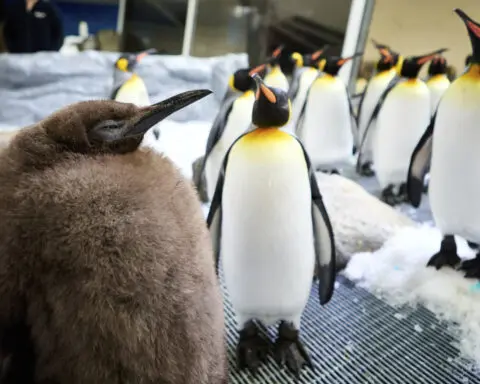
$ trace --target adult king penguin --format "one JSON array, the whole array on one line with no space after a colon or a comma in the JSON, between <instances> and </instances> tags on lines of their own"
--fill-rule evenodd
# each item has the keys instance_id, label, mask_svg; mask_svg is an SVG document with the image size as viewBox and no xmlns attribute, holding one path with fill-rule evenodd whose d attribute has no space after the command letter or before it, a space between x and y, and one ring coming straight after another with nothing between
<instances>
[{"instance_id":1,"label":"adult king penguin","mask_svg":"<svg viewBox=\"0 0 480 384\"><path fill-rule=\"evenodd\" d=\"M296 131L306 148L311 158L314 169L327 172L338 173L338 169L351 163L352 152L356 131L354 121L354 114L349 94L344 82L337 75L342 66L347 62L360 54L348 58L328 57L323 67L324 75L318 76L311 86L299 117Z\"/></svg>"},{"instance_id":2,"label":"adult king penguin","mask_svg":"<svg viewBox=\"0 0 480 384\"><path fill-rule=\"evenodd\" d=\"M429 191L430 203L434 220L443 236L439 251L429 260L428 265L438 269L444 266L459 267L466 273L466 277L480 278L480 253L473 259L462 263L458 255L454 235L460 236L474 243L480 243L480 201L478 197L480 193L480 163L478 145L480 138L478 123L480 118L480 25L459 9L455 11L464 22L467 28L473 51L470 65L467 71L455 80L445 92L432 119L430 124L416 147L411 160L407 189L409 198L413 206L418 207L421 201L423 186L423 179L429 167L431 158Z\"/></svg>"},{"instance_id":3,"label":"adult king penguin","mask_svg":"<svg viewBox=\"0 0 480 384\"><path fill-rule=\"evenodd\" d=\"M292 103L292 115L290 121L287 126L289 131L295 131L296 124L306 99L309 90L312 84L319 75L319 63L328 47L327 45L324 48L311 54L303 55L295 52L292 56L296 66L291 85L288 92L288 96Z\"/></svg>"},{"instance_id":4,"label":"adult king penguin","mask_svg":"<svg viewBox=\"0 0 480 384\"><path fill-rule=\"evenodd\" d=\"M212 200L217 182L218 175L225 155L232 144L239 136L247 131L251 125L251 116L255 97L254 93L255 83L253 79L250 75L264 71L266 65L261 65L251 70L247 69L242 69L238 70L230 77L229 84L230 89L237 91L237 96L225 100L211 128L207 142L205 155L201 173L205 172L207 187L207 194L210 201Z\"/></svg>"},{"instance_id":5,"label":"adult king penguin","mask_svg":"<svg viewBox=\"0 0 480 384\"><path fill-rule=\"evenodd\" d=\"M285 75L282 71L279 61L281 54L283 50L283 45L275 49L272 55L268 61L268 71L264 79L266 85L273 87L279 88L286 92L288 91L289 87L289 83Z\"/></svg>"},{"instance_id":6,"label":"adult king penguin","mask_svg":"<svg viewBox=\"0 0 480 384\"><path fill-rule=\"evenodd\" d=\"M373 160L376 176L382 190L382 198L387 204L394 205L406 201L406 188L409 160L417 143L430 120L430 93L427 86L418 76L421 67L446 49L441 49L425 55L405 58L402 65L401 76L393 79L380 98L370 118L371 122L376 119L376 132L373 138ZM371 124L366 127L370 128Z\"/></svg>"},{"instance_id":7,"label":"adult king penguin","mask_svg":"<svg viewBox=\"0 0 480 384\"><path fill-rule=\"evenodd\" d=\"M430 91L431 101L430 105L431 107L431 115L433 116L437 108L439 102L442 96L447 89L450 85L450 81L447 75L447 62L444 57L439 55L433 59L430 63L428 70L428 77L426 81L426 84Z\"/></svg>"},{"instance_id":8,"label":"adult king penguin","mask_svg":"<svg viewBox=\"0 0 480 384\"><path fill-rule=\"evenodd\" d=\"M239 137L231 147L225 158L207 220L213 242L218 267L218 259L221 253L226 286L235 311L240 332L237 353L239 367L256 370L268 350L268 342L262 337L256 322L272 325L280 321L274 352L275 359L298 375L304 364L312 365L309 355L299 339L299 332L302 313L308 301L316 260L319 266L319 296L322 306L329 301L334 291L335 269L335 248L332 228L307 153L298 139L279 129L289 121L290 104L286 93L280 89L269 87L255 74L257 89L252 118L255 129Z\"/></svg>"},{"instance_id":9,"label":"adult king penguin","mask_svg":"<svg viewBox=\"0 0 480 384\"><path fill-rule=\"evenodd\" d=\"M375 175L372 166L372 153L373 139L376 129L375 125L377 121L370 121L370 118L382 94L387 88L391 81L397 74L396 65L399 59L399 55L391 50L388 46L380 44L373 40L372 41L375 47L379 52L381 56L376 66L376 73L369 81L361 98L357 117L358 125L358 137L359 141L357 145L359 149L356 170L360 175L369 177ZM368 124L373 125L367 129L369 135L365 136Z\"/></svg>"},{"instance_id":10,"label":"adult king penguin","mask_svg":"<svg viewBox=\"0 0 480 384\"><path fill-rule=\"evenodd\" d=\"M110 99L117 101L127 103L132 103L139 107L145 107L151 104L147 88L143 80L135 71L138 64L148 55L156 52L156 49L150 49L137 54L122 54L115 64L114 85L114 90ZM154 127L151 131L157 141L159 139L160 133L159 129ZM149 140L150 133L147 133L144 139Z\"/></svg>"}]
</instances>

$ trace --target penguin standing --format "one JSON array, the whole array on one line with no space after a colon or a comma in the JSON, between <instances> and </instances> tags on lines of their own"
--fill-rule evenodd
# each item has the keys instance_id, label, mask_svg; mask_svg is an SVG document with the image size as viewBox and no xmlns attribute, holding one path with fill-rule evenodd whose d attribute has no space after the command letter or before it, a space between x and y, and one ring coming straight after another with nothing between
<instances>
[{"instance_id":1,"label":"penguin standing","mask_svg":"<svg viewBox=\"0 0 480 384\"><path fill-rule=\"evenodd\" d=\"M221 253L226 286L236 314L240 335L237 347L237 357L240 368L256 369L268 348L268 342L263 338L256 321L266 326L280 323L274 349L274 356L279 363L284 363L297 375L304 364L312 365L310 358L299 338L299 332L302 313L308 301L316 261L318 262L320 283L319 295L322 306L329 301L334 291L335 269L335 248L332 228L307 154L298 138L278 129L289 121L290 104L286 93L279 89L267 87L257 74L255 78L258 87L252 117L256 129L241 136L231 147L225 158L207 220L213 242L218 265L218 258Z\"/></svg>"},{"instance_id":2,"label":"penguin standing","mask_svg":"<svg viewBox=\"0 0 480 384\"><path fill-rule=\"evenodd\" d=\"M480 119L480 29L480 23L476 22L459 9L455 11L464 22L467 28L473 51L471 62L467 71L455 80L445 92L432 119L430 124L416 147L411 159L407 189L409 199L414 207L418 207L421 201L423 186L423 179L430 166L429 198L434 221L443 236L439 251L429 260L428 265L438 269L444 266L459 267L466 273L466 277L480 278L480 253L473 259L462 263L458 255L454 236L458 235L473 243L480 243L480 196L480 162L478 146L480 135L478 123Z\"/></svg>"},{"instance_id":3,"label":"penguin standing","mask_svg":"<svg viewBox=\"0 0 480 384\"><path fill-rule=\"evenodd\" d=\"M358 142L357 144L359 149L356 170L360 175L369 177L375 175L372 166L372 153L373 139L376 129L375 125L377 121L370 121L370 118L381 96L391 82L397 75L396 65L399 59L399 55L391 51L389 47L373 41L376 48L379 52L381 56L376 66L376 73L369 81L367 85L360 101L357 118L358 124ZM366 133L368 128L368 136L365 136L365 131ZM370 123L371 126L367 127Z\"/></svg>"},{"instance_id":4,"label":"penguin standing","mask_svg":"<svg viewBox=\"0 0 480 384\"><path fill-rule=\"evenodd\" d=\"M212 200L217 182L218 175L225 155L232 144L239 136L247 131L251 124L251 116L255 97L254 93L255 83L251 75L262 72L265 68L264 64L249 71L249 69L242 69L238 70L230 77L229 84L230 89L237 91L237 96L225 100L213 124L208 137L202 170L199 174L205 174L207 186L207 194L210 201Z\"/></svg>"},{"instance_id":5,"label":"penguin standing","mask_svg":"<svg viewBox=\"0 0 480 384\"><path fill-rule=\"evenodd\" d=\"M428 70L428 77L426 81L426 84L430 91L430 96L431 116L433 116L437 108L439 102L442 96L447 89L450 85L450 81L447 74L447 62L445 58L439 55L433 59L430 63Z\"/></svg>"},{"instance_id":6,"label":"penguin standing","mask_svg":"<svg viewBox=\"0 0 480 384\"><path fill-rule=\"evenodd\" d=\"M319 62L323 57L323 55L327 47L322 48L324 49L303 56L298 53L294 53L291 58L295 60L296 67L290 88L289 89L288 96L292 104L292 115L290 120L286 127L286 131L294 132L297 124L298 118L305 102L306 97L311 86L319 74Z\"/></svg>"},{"instance_id":7,"label":"penguin standing","mask_svg":"<svg viewBox=\"0 0 480 384\"><path fill-rule=\"evenodd\" d=\"M380 98L370 118L371 122L376 119L376 130L373 140L373 160L376 176L382 190L382 199L391 206L406 200L406 184L409 161L416 144L430 121L430 93L424 81L418 78L419 71L423 65L446 50L442 49L419 57L407 57L403 62L401 72L401 77L393 79ZM373 125L369 124L368 129Z\"/></svg>"},{"instance_id":8,"label":"penguin standing","mask_svg":"<svg viewBox=\"0 0 480 384\"><path fill-rule=\"evenodd\" d=\"M124 54L115 62L114 86L114 90L112 94L111 99L119 102L132 103L140 107L147 106L151 104L148 91L143 80L135 71L138 64L144 58L148 55L156 52L156 49L150 49L137 54ZM159 129L154 127L147 135L146 139L150 134L154 135L155 140L158 140L160 133Z\"/></svg>"},{"instance_id":9,"label":"penguin standing","mask_svg":"<svg viewBox=\"0 0 480 384\"><path fill-rule=\"evenodd\" d=\"M288 80L282 70L279 61L281 54L283 50L283 45L274 50L271 57L268 61L268 71L264 79L265 83L269 86L279 88L288 93L289 88L289 84Z\"/></svg>"},{"instance_id":10,"label":"penguin standing","mask_svg":"<svg viewBox=\"0 0 480 384\"><path fill-rule=\"evenodd\" d=\"M299 117L296 132L309 153L314 169L329 172L338 173L338 169L351 163L356 128L354 122L354 114L349 94L344 82L337 75L342 66L348 61L358 56L358 54L348 58L328 57L323 66L323 75L317 77L311 86Z\"/></svg>"}]
</instances>

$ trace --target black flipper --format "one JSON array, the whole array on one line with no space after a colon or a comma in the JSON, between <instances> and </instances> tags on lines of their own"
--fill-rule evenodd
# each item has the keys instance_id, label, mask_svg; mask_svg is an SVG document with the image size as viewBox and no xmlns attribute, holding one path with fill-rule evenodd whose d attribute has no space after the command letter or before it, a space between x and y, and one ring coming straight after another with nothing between
<instances>
[{"instance_id":1,"label":"black flipper","mask_svg":"<svg viewBox=\"0 0 480 384\"><path fill-rule=\"evenodd\" d=\"M316 261L318 266L319 292L320 304L324 305L329 302L333 294L336 275L335 261L336 255L334 236L333 229L318 186L314 170L312 166L308 155L300 140L297 139L303 150L309 173L310 181L312 204L312 216L314 232Z\"/></svg>"},{"instance_id":2,"label":"black flipper","mask_svg":"<svg viewBox=\"0 0 480 384\"><path fill-rule=\"evenodd\" d=\"M238 137L230 147L225 156L219 174L216 187L207 218L207 226L209 229L214 253L215 263L215 269L218 276L219 259L220 255L221 234L222 220L222 203L223 189L225 178L225 174L228 162L230 151L237 142L237 141L250 132L246 132Z\"/></svg>"},{"instance_id":3,"label":"black flipper","mask_svg":"<svg viewBox=\"0 0 480 384\"><path fill-rule=\"evenodd\" d=\"M306 109L308 102L310 92L313 85L318 78L324 76L322 75L324 74L320 73L319 74L311 84L310 88L308 90L300 112L298 117L297 122L295 129L296 135L300 135L299 127L303 124L304 117Z\"/></svg>"},{"instance_id":4,"label":"black flipper","mask_svg":"<svg viewBox=\"0 0 480 384\"><path fill-rule=\"evenodd\" d=\"M435 112L431 119L430 123L415 148L411 157L410 162L407 179L407 197L411 204L416 208L420 205L423 191L424 191L424 179L429 170L432 150L434 127L437 113Z\"/></svg>"},{"instance_id":5,"label":"black flipper","mask_svg":"<svg viewBox=\"0 0 480 384\"><path fill-rule=\"evenodd\" d=\"M370 83L370 80L368 80L363 92L362 92L358 107L357 116L356 115L357 121L357 127L360 120L360 116L362 109L362 107L368 87Z\"/></svg>"},{"instance_id":6,"label":"black flipper","mask_svg":"<svg viewBox=\"0 0 480 384\"><path fill-rule=\"evenodd\" d=\"M357 171L360 170L362 163L362 154L364 151L364 146L369 133L369 129L373 121L377 119L380 111L388 95L393 89L401 81L401 77L395 76L390 82L380 97L371 115L362 137L360 143L358 150L357 166Z\"/></svg>"},{"instance_id":7,"label":"black flipper","mask_svg":"<svg viewBox=\"0 0 480 384\"><path fill-rule=\"evenodd\" d=\"M348 104L349 104L349 110L352 121L351 125L351 129L354 140L355 146L359 137L358 124L357 120L358 118L355 114L350 96L348 89L349 88L346 88Z\"/></svg>"},{"instance_id":8,"label":"black flipper","mask_svg":"<svg viewBox=\"0 0 480 384\"><path fill-rule=\"evenodd\" d=\"M234 95L226 96L218 113L213 123L208 136L204 158L199 177L203 177L205 170L205 165L208 158L217 142L218 142L223 134L225 128L227 123L228 118L233 107L233 103L238 97L238 95Z\"/></svg>"}]
</instances>

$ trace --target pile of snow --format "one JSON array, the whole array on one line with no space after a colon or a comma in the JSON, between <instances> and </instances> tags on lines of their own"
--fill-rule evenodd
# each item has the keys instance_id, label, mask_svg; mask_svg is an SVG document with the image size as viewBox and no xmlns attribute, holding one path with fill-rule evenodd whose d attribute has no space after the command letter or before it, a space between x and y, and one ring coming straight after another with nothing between
<instances>
[{"instance_id":1,"label":"pile of snow","mask_svg":"<svg viewBox=\"0 0 480 384\"><path fill-rule=\"evenodd\" d=\"M353 256L344 272L346 276L393 306L412 305L421 304L434 313L441 320L447 321L450 325L451 329L460 341L458 346L462 354L466 357L475 360L480 367L480 285L476 279L466 279L462 272L456 271L450 268L435 269L426 267L428 259L440 249L441 235L437 229L429 226L416 227L401 229L376 252L370 253L359 253ZM463 239L457 238L458 255L464 259L474 257L474 253Z\"/></svg>"}]
</instances>

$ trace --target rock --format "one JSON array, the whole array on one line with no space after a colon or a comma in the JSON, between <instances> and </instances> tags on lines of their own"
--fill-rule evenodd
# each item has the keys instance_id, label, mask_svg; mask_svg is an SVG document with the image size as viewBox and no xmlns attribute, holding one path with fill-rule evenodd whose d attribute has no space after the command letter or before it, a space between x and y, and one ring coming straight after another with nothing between
<instances>
[{"instance_id":1,"label":"rock","mask_svg":"<svg viewBox=\"0 0 480 384\"><path fill-rule=\"evenodd\" d=\"M204 156L201 156L193 162L192 167L192 175L193 173L192 179L200 199L201 203L206 203L209 201L207 191L205 174L201 175L201 170L203 162Z\"/></svg>"},{"instance_id":2,"label":"rock","mask_svg":"<svg viewBox=\"0 0 480 384\"><path fill-rule=\"evenodd\" d=\"M339 175L330 175L322 173L316 173L317 179L334 231L337 253L337 269L343 268L354 253L363 252L372 252L378 250L398 229L408 226L413 226L417 224L405 215L379 200L354 181Z\"/></svg>"}]
</instances>

